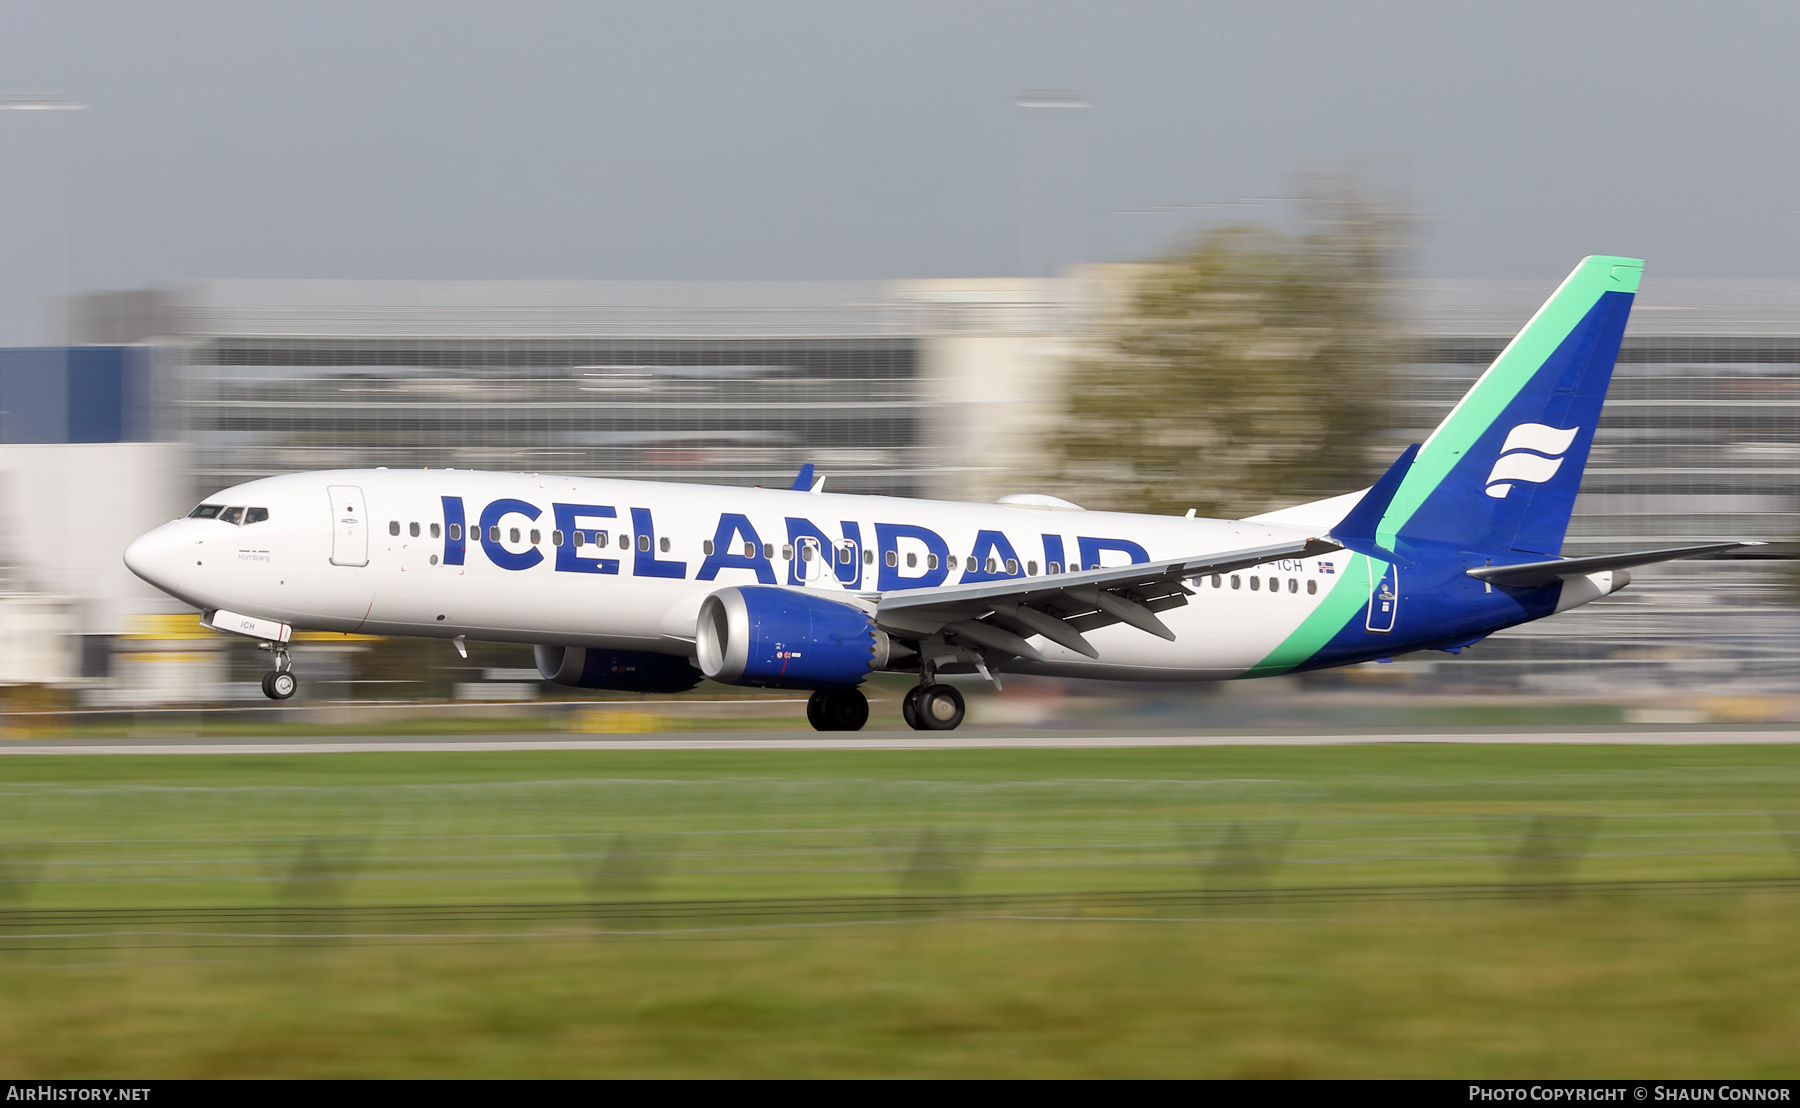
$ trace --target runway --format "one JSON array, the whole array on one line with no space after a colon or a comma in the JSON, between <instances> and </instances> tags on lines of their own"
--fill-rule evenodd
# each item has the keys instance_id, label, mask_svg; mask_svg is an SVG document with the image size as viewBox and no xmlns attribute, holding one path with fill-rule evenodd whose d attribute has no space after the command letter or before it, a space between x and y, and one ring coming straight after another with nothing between
<instances>
[{"instance_id":1,"label":"runway","mask_svg":"<svg viewBox=\"0 0 1800 1108\"><path fill-rule=\"evenodd\" d=\"M558 751L903 751L1328 746L1390 744L1537 745L1760 745L1800 743L1800 730L1746 727L1714 730L1447 731L1293 734L1115 734L1088 732L975 731L933 735L899 731L832 735L813 732L714 732L575 736L534 734L463 736L333 736L316 738L266 737L71 739L16 739L0 741L0 755L222 755L352 753L429 753Z\"/></svg>"}]
</instances>

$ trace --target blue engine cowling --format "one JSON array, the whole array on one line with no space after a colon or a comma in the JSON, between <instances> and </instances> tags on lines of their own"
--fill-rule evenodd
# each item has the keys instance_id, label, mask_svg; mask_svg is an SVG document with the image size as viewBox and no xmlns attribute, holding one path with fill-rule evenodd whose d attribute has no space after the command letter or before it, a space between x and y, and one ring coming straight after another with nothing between
<instances>
[{"instance_id":1,"label":"blue engine cowling","mask_svg":"<svg viewBox=\"0 0 1800 1108\"><path fill-rule=\"evenodd\" d=\"M650 652L609 650L595 648L536 645L533 650L538 670L544 680L568 687L666 693L686 691L698 684L702 675L684 658Z\"/></svg>"},{"instance_id":2,"label":"blue engine cowling","mask_svg":"<svg viewBox=\"0 0 1800 1108\"><path fill-rule=\"evenodd\" d=\"M861 683L867 674L886 665L889 649L888 637L875 628L871 615L857 606L798 590L763 586L727 587L707 596L701 606L697 629L697 653L701 670L708 678L728 684L807 689L850 687Z\"/></svg>"}]
</instances>

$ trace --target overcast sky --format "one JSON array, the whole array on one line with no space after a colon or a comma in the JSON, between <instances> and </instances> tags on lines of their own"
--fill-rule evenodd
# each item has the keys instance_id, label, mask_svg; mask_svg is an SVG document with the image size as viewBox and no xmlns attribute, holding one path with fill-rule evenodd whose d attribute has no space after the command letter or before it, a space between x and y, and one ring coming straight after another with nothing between
<instances>
[{"instance_id":1,"label":"overcast sky","mask_svg":"<svg viewBox=\"0 0 1800 1108\"><path fill-rule=\"evenodd\" d=\"M1207 219L1283 217L1285 204L1183 207L1289 195L1294 170L1346 158L1368 162L1409 191L1423 217L1417 270L1425 276L1555 277L1588 252L1643 255L1654 273L1687 276L1800 276L1800 5L1701 3L1310 4L952 3L381 3L118 3L0 2L0 92L56 90L90 107L82 112L0 112L1 221L53 209L31 185L66 171L70 288L117 288L208 276L287 277L809 279L1011 275L1019 268L1021 89L1079 90L1085 97L1089 260L1139 258Z\"/></svg>"}]
</instances>

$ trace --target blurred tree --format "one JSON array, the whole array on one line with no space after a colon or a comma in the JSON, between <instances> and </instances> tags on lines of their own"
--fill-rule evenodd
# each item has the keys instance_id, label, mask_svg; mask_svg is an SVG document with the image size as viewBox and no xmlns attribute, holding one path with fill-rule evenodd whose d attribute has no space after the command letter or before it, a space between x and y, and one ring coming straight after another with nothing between
<instances>
[{"instance_id":1,"label":"blurred tree","mask_svg":"<svg viewBox=\"0 0 1800 1108\"><path fill-rule=\"evenodd\" d=\"M1066 414L1059 437L1061 482L1084 507L1178 513L1194 506L1203 515L1232 518L1353 490L1370 482L1386 462L1387 431L1397 423L1389 382L1407 350L1393 291L1409 223L1399 205L1372 201L1350 176L1335 173L1308 180L1307 227L1298 233L1250 223L1205 231L1183 249L1143 267L1119 312L1106 323L1103 355L1082 363L1067 377Z\"/></svg>"}]
</instances>

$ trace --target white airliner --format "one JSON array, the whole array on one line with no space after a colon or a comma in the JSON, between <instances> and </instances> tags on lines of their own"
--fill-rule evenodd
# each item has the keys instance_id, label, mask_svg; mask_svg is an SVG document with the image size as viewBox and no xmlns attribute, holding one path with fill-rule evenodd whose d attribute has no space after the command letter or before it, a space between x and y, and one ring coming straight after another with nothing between
<instances>
[{"instance_id":1,"label":"white airliner","mask_svg":"<svg viewBox=\"0 0 1800 1108\"><path fill-rule=\"evenodd\" d=\"M1298 672L1432 648L1457 651L1500 629L1563 611L1625 587L1628 567L1747 545L1735 542L1563 560L1559 553L1643 265L1634 259L1584 259L1423 445L1409 448L1372 489L1240 521L1085 511L1048 495L1011 496L991 505L824 493L808 465L788 491L455 470L351 470L284 475L239 484L130 544L124 560L139 577L200 610L207 627L259 640L275 659L263 691L284 700L297 688L287 648L294 629L534 644L544 679L579 688L677 692L700 681L813 690L807 714L818 730L858 730L869 713L859 686L874 671L917 673L902 712L914 729L950 730L963 720L963 697L938 674L1010 672L1139 680L1216 680Z\"/></svg>"}]
</instances>

